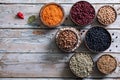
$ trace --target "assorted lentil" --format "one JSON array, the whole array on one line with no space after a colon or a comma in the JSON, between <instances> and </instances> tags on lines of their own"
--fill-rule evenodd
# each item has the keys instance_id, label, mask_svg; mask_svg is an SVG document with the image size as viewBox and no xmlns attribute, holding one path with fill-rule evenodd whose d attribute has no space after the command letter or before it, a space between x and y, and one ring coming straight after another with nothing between
<instances>
[{"instance_id":1,"label":"assorted lentil","mask_svg":"<svg viewBox=\"0 0 120 80\"><path fill-rule=\"evenodd\" d=\"M62 7L59 5L55 3L50 3L46 5L41 9L40 15L42 15L40 17L43 23L48 26L51 27L55 27L56 26L62 22L64 17L64 13Z\"/></svg>"},{"instance_id":2,"label":"assorted lentil","mask_svg":"<svg viewBox=\"0 0 120 80\"><path fill-rule=\"evenodd\" d=\"M95 16L95 10L91 4L85 1L80 1L76 3L72 6L72 7L70 11L70 16L73 22L74 22L79 25L83 26L89 24L90 23L94 20Z\"/></svg>"},{"instance_id":3,"label":"assorted lentil","mask_svg":"<svg viewBox=\"0 0 120 80\"><path fill-rule=\"evenodd\" d=\"M64 28L58 32L56 36L56 42L59 48L64 51L66 52L70 52L73 51L79 46L80 40L79 41L80 37L78 35L78 31L76 29L72 28Z\"/></svg>"},{"instance_id":4,"label":"assorted lentil","mask_svg":"<svg viewBox=\"0 0 120 80\"><path fill-rule=\"evenodd\" d=\"M109 74L115 70L117 66L117 62L115 58L112 56L108 54L104 54L106 55L103 55L98 59L97 64L98 69L100 72L105 74Z\"/></svg>"},{"instance_id":5,"label":"assorted lentil","mask_svg":"<svg viewBox=\"0 0 120 80\"><path fill-rule=\"evenodd\" d=\"M85 44L87 45L88 49L89 49L94 52L99 52L104 51L109 48L109 47L111 44L111 37L108 31L105 29L101 27L93 27L89 29L86 34L85 39Z\"/></svg>"},{"instance_id":6,"label":"assorted lentil","mask_svg":"<svg viewBox=\"0 0 120 80\"><path fill-rule=\"evenodd\" d=\"M101 27L96 26L88 30L85 37L85 41L86 45L91 51L100 52L105 50L108 49L111 43L111 37L108 31L105 29ZM89 3L85 1L79 1L73 5L70 11L70 16L73 22L79 25L84 26L91 23L94 20L95 16L95 10L93 6ZM77 76L82 78L85 77L89 76L90 74L93 70L94 63L90 55L86 53L76 53L70 58L69 65L69 66L72 72ZM81 42L80 38L79 33L75 28L62 28L56 35L56 42L57 44L60 49L66 52L71 52L78 48ZM55 27L57 26L63 21L64 17L64 12L60 5L59 5L55 3L51 3L46 5L41 9L40 14L40 18L43 23L49 27ZM117 63L117 62L113 56L106 54L107 55L103 55L98 59L97 63L97 67L99 71L105 74L108 74L112 72L116 69ZM116 12L114 8L110 6L104 6L100 8L97 15L98 21L103 24L106 25L113 23L116 19ZM36 19L37 18L33 15L28 18L28 23L31 23L35 21ZM17 15L19 18L24 19L24 15L20 12L18 12ZM84 30L81 32L85 32ZM111 34L114 35L114 33ZM116 38L118 38L117 35ZM118 47L117 44L116 47ZM108 50L111 51L111 50L112 49ZM81 34L82 36L82 33Z\"/></svg>"},{"instance_id":7,"label":"assorted lentil","mask_svg":"<svg viewBox=\"0 0 120 80\"><path fill-rule=\"evenodd\" d=\"M70 58L69 65L72 72L77 76L82 78L85 77L89 76L90 74L93 70L93 66L94 64L92 59L90 55L86 53L77 53L75 54Z\"/></svg>"},{"instance_id":8,"label":"assorted lentil","mask_svg":"<svg viewBox=\"0 0 120 80\"><path fill-rule=\"evenodd\" d=\"M116 12L114 8L110 6L104 6L102 7L98 10L98 12L97 17L99 22L103 24L104 25L108 25L112 23L116 20Z\"/></svg>"}]
</instances>

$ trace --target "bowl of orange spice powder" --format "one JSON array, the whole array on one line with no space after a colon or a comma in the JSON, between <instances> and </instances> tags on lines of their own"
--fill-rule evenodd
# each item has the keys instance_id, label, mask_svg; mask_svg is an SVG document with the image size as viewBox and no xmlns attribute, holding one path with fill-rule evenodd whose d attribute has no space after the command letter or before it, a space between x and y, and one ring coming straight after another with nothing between
<instances>
[{"instance_id":1,"label":"bowl of orange spice powder","mask_svg":"<svg viewBox=\"0 0 120 80\"><path fill-rule=\"evenodd\" d=\"M43 6L40 11L40 19L44 25L50 28L54 28L62 24L63 22L65 17L63 16L65 16L63 8L58 4L56 3L51 2L53 3L48 3Z\"/></svg>"}]
</instances>

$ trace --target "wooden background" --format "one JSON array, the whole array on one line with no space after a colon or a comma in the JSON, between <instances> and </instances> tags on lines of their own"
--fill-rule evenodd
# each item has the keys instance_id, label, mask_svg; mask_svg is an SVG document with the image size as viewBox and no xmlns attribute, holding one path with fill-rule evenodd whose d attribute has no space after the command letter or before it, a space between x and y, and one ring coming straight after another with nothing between
<instances>
[{"instance_id":1,"label":"wooden background","mask_svg":"<svg viewBox=\"0 0 120 80\"><path fill-rule=\"evenodd\" d=\"M69 69L68 62L70 58L74 53L64 53L60 51L57 47L55 43L55 35L59 28L68 27L74 27L80 30L80 34L82 37L82 42L84 37L85 32L83 31L87 31L91 26L99 25L102 26L96 20L90 25L82 29L78 26L75 26L75 24L73 24L69 18L69 12L72 4L80 0L0 0L0 76L0 80L12 80L7 78L15 77L12 79L16 80L16 78L24 77L23 80L24 80L25 77L33 77L33 79L34 80L38 80L34 78L47 78L44 80L50 80L57 79L62 80L61 78L68 80L77 78L71 73ZM82 44L76 51L77 52L87 52L91 54L95 62L97 62L96 61L100 55L106 54L110 54L114 56L117 59L118 63L117 69L111 74L107 75L103 75L98 71L96 67L94 69L95 71L87 78L92 79L105 79L103 80L110 79L115 79L120 78L120 0L86 0L89 2L93 5L96 11L102 6L105 5L110 5L114 7L116 9L117 13L117 20L112 24L106 27L110 33L112 37L112 43L109 49L108 48L105 52L96 54L92 53L89 52L84 45L83 41ZM38 17L40 9L44 4L50 2L57 2L61 4L65 11L66 19L62 25L61 26L54 29L50 29L46 27L39 21L39 17ZM37 19L34 23L30 24L27 23L28 19L31 15L36 15ZM19 19L15 16L19 11L23 12L25 16L24 20ZM32 80L30 79L25 79L28 80Z\"/></svg>"}]
</instances>

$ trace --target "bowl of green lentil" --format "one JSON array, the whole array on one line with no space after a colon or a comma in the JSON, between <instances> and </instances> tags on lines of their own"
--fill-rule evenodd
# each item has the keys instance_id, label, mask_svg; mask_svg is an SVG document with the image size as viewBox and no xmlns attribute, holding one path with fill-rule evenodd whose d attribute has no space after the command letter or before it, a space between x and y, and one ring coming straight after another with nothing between
<instances>
[{"instance_id":1,"label":"bowl of green lentil","mask_svg":"<svg viewBox=\"0 0 120 80\"><path fill-rule=\"evenodd\" d=\"M73 54L69 60L69 67L71 71L74 75L78 77L83 78L90 76L93 71L94 63L94 62L91 56L89 55L91 54L85 53L81 52L83 53L77 53Z\"/></svg>"},{"instance_id":2,"label":"bowl of green lentil","mask_svg":"<svg viewBox=\"0 0 120 80\"><path fill-rule=\"evenodd\" d=\"M48 3L43 6L40 10L40 13L39 14L41 22L46 26L50 28L54 28L57 27L63 23L65 18L65 14L64 10L61 6L61 5L57 3L51 2L52 3Z\"/></svg>"}]
</instances>

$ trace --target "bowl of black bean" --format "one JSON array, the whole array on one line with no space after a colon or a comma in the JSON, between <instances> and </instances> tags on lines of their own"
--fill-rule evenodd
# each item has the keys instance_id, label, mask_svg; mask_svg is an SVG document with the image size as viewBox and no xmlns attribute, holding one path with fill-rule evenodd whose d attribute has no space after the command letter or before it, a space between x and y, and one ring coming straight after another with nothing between
<instances>
[{"instance_id":1,"label":"bowl of black bean","mask_svg":"<svg viewBox=\"0 0 120 80\"><path fill-rule=\"evenodd\" d=\"M89 50L96 53L105 51L106 50L110 47L111 43L111 36L109 32L104 28L102 27L96 26L91 28L86 32L85 39L85 44Z\"/></svg>"}]
</instances>

